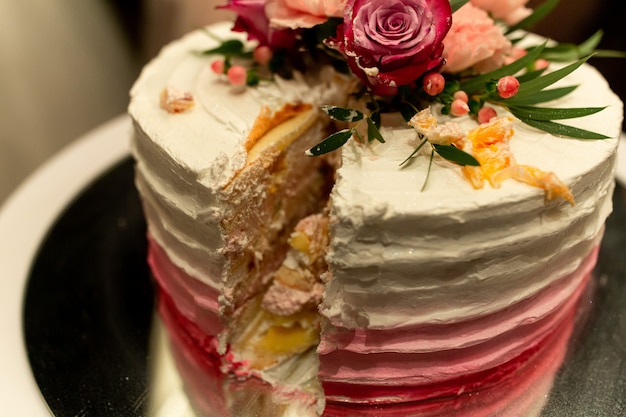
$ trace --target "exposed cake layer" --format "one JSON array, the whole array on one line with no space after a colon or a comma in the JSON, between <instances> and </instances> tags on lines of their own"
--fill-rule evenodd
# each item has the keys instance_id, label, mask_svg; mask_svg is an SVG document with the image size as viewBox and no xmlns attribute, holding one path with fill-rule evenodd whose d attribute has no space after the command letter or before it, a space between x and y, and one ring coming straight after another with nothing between
<instances>
[{"instance_id":1,"label":"exposed cake layer","mask_svg":"<svg viewBox=\"0 0 626 417\"><path fill-rule=\"evenodd\" d=\"M340 89L346 80L331 70L321 72L306 83L300 79L263 82L256 88L240 94L210 68L211 58L199 53L217 46L214 36L232 36L227 24L209 28L211 35L199 30L165 48L155 60L145 68L132 90L129 111L135 123L133 150L137 163L136 183L141 195L151 236L179 269L210 288L209 293L219 295L219 308L215 308L218 299L201 301L213 312L222 311L221 320L230 321L237 310L269 284L272 272L278 268L286 252L288 235L299 219L322 208L327 198L334 168L332 158L302 158L303 152L325 136L328 119L320 117L319 102L346 101ZM167 86L191 94L194 105L185 112L171 113L161 107L160 96Z\"/></svg>"}]
</instances>

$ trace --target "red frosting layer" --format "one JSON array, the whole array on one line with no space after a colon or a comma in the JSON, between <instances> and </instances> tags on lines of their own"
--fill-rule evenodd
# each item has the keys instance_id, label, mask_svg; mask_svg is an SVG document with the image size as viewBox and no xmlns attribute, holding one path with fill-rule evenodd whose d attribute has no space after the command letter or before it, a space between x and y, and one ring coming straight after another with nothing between
<instances>
[{"instance_id":1,"label":"red frosting layer","mask_svg":"<svg viewBox=\"0 0 626 417\"><path fill-rule=\"evenodd\" d=\"M158 284L171 298L179 311L189 320L194 323L207 335L216 335L223 330L222 324L218 314L219 308L218 300L219 292L191 276L172 262L164 250L152 237L148 234L148 260L152 273Z\"/></svg>"},{"instance_id":2,"label":"red frosting layer","mask_svg":"<svg viewBox=\"0 0 626 417\"><path fill-rule=\"evenodd\" d=\"M336 349L320 355L320 378L328 400L339 402L390 403L422 400L460 394L496 384L507 378L537 350L551 334L559 331L575 307L589 280L597 258L597 248L587 258L579 269L533 297L485 320L486 335L492 337L479 339L479 343L455 346L443 341L441 351L432 350L432 345L428 332L434 329L414 329L414 352L388 350L371 353L371 345L384 337L385 332L380 331L372 341L366 337L350 341L351 350ZM473 329L480 326L480 320L450 325L453 339L465 331L471 335ZM356 353L354 347L358 342L370 345L370 349L362 353ZM509 328L498 326L497 321L500 316L505 324L507 320L518 325ZM449 327L442 324L441 329L435 329L433 333L439 336ZM388 340L394 340L395 330L388 332ZM419 346L425 338L428 349ZM469 329L463 330L465 324ZM364 329L366 335L371 334Z\"/></svg>"},{"instance_id":3,"label":"red frosting layer","mask_svg":"<svg viewBox=\"0 0 626 417\"><path fill-rule=\"evenodd\" d=\"M352 338L344 334L333 334L337 346L345 350L332 350L322 347L320 376L327 400L326 416L370 415L374 416L447 415L461 409L466 416L507 415L502 410L520 410L532 407L543 394L531 399L523 394L532 384L546 386L541 392L547 392L553 375L560 366L571 330L577 303L587 284L597 257L597 248L578 270L547 288L541 293L498 314L485 318L485 326L481 327L482 320L416 329L406 329L386 335L390 346L408 346L411 333L424 347L418 353L382 352L385 331L355 330ZM225 398L234 388L221 370L237 368L217 352L216 334L222 329L217 314L217 292L189 275L172 263L164 251L154 240L150 239L150 265L160 288L159 310L171 338L175 360L194 404L201 410L220 410L226 417ZM253 386L267 390L268 385L255 378L248 378L248 382L237 382L239 393ZM444 339L448 334L456 348L437 351L434 341ZM471 330L473 343L463 343L462 336L469 329L478 329L479 337ZM365 346L371 351L377 345L378 353L356 353ZM520 324L517 315L523 318L521 326L508 327L510 323ZM490 339L486 336L495 329L497 334ZM381 375L387 375L382 384Z\"/></svg>"}]
</instances>

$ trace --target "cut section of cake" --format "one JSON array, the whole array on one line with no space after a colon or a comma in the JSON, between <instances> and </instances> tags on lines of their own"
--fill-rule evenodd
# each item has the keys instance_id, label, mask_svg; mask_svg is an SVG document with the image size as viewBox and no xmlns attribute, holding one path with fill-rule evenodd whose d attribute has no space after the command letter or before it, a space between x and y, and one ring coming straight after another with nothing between
<instances>
[{"instance_id":1,"label":"cut section of cake","mask_svg":"<svg viewBox=\"0 0 626 417\"><path fill-rule=\"evenodd\" d=\"M245 89L235 88L210 68L216 58L198 53L219 46L217 39L234 38L229 25L217 25L188 35L166 47L143 71L132 90L129 112L134 122L133 153L137 162L136 181L148 223L150 265L159 289L159 307L190 395L199 413L210 415L212 397L218 415L346 415L441 415L468 399L478 411L523 403L515 384L542 379L533 370L537 364L560 363L579 300L590 280L606 218L610 213L617 145L623 109L621 103L595 69L585 64L561 82L579 88L551 104L556 107L606 107L601 112L571 121L578 127L606 135L608 139L593 141L560 137L523 124L499 106L496 114L508 123L506 174L478 189L461 167L436 154L430 143L414 154L423 135L397 114L384 115L380 129L384 141L360 141L358 132L338 151L314 158L304 154L338 128L320 108L360 103L353 78L325 66L287 80L278 76ZM473 117L444 115L440 104L427 106L439 124L453 122L460 132L471 132L483 125ZM468 393L493 392L498 401L470 400ZM221 387L223 396L202 389ZM484 147L496 149L495 139ZM555 192L555 184L568 192Z\"/></svg>"}]
</instances>

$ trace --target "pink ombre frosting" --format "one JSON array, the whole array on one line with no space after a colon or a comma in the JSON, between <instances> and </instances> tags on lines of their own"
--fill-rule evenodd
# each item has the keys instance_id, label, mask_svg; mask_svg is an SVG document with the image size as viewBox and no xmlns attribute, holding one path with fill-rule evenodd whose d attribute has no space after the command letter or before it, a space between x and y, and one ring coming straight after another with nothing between
<instances>
[{"instance_id":1,"label":"pink ombre frosting","mask_svg":"<svg viewBox=\"0 0 626 417\"><path fill-rule=\"evenodd\" d=\"M577 304L589 281L597 255L597 247L587 258L579 269L538 294L497 314L474 320L447 325L384 331L369 331L364 329L354 332L323 333L325 338L320 348L320 378L327 391L327 401L368 402L377 397L382 402L401 402L421 400L466 392L494 384L511 376L518 365L512 365L521 358L530 355L553 333L562 331L562 326ZM346 342L345 347L341 349L337 339L342 339ZM346 391L352 391L352 395L346 395ZM364 362L370 365L363 368Z\"/></svg>"},{"instance_id":2,"label":"pink ombre frosting","mask_svg":"<svg viewBox=\"0 0 626 417\"><path fill-rule=\"evenodd\" d=\"M217 335L223 330L222 321L219 316L219 293L190 275L172 262L164 250L150 235L148 241L148 261L153 275L161 289L170 297L182 315L195 324L207 335Z\"/></svg>"}]
</instances>

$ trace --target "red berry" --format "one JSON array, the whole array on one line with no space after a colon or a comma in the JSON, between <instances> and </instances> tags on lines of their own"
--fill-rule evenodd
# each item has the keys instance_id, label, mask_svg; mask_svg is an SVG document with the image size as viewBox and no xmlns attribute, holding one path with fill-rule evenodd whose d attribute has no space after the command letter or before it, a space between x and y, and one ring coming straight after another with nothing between
<instances>
[{"instance_id":1,"label":"red berry","mask_svg":"<svg viewBox=\"0 0 626 417\"><path fill-rule=\"evenodd\" d=\"M261 65L265 65L270 62L273 56L273 52L271 48L265 45L259 45L253 52L253 59Z\"/></svg>"},{"instance_id":2,"label":"red berry","mask_svg":"<svg viewBox=\"0 0 626 417\"><path fill-rule=\"evenodd\" d=\"M456 99L452 102L451 107L451 114L454 116L462 116L468 113L470 109L467 103L460 99Z\"/></svg>"},{"instance_id":3,"label":"red berry","mask_svg":"<svg viewBox=\"0 0 626 417\"><path fill-rule=\"evenodd\" d=\"M459 99L465 102L466 103L468 103L469 99L467 94L466 92L462 90L458 90L453 94L454 99Z\"/></svg>"},{"instance_id":4,"label":"red berry","mask_svg":"<svg viewBox=\"0 0 626 417\"><path fill-rule=\"evenodd\" d=\"M426 93L431 96L435 96L443 91L445 84L445 78L439 73L432 72L428 74L423 78L423 88Z\"/></svg>"},{"instance_id":5,"label":"red berry","mask_svg":"<svg viewBox=\"0 0 626 417\"><path fill-rule=\"evenodd\" d=\"M497 116L495 109L491 107L485 106L480 109L478 113L478 122L481 124L488 123L492 118Z\"/></svg>"},{"instance_id":6,"label":"red berry","mask_svg":"<svg viewBox=\"0 0 626 417\"><path fill-rule=\"evenodd\" d=\"M238 65L234 65L228 69L227 74L228 79L231 85L236 86L242 86L246 84L247 76L247 70L242 66Z\"/></svg>"},{"instance_id":7,"label":"red berry","mask_svg":"<svg viewBox=\"0 0 626 417\"><path fill-rule=\"evenodd\" d=\"M518 93L520 85L519 81L515 77L511 76L504 76L498 80L497 85L497 90L500 96L505 99L510 98L514 96Z\"/></svg>"},{"instance_id":8,"label":"red berry","mask_svg":"<svg viewBox=\"0 0 626 417\"><path fill-rule=\"evenodd\" d=\"M213 72L217 74L223 74L224 72L224 61L219 59L214 61L213 61L210 66Z\"/></svg>"},{"instance_id":9,"label":"red berry","mask_svg":"<svg viewBox=\"0 0 626 417\"><path fill-rule=\"evenodd\" d=\"M534 68L535 70L539 70L547 68L549 66L549 62L546 60L542 58L538 59L537 59L534 64Z\"/></svg>"}]
</instances>

